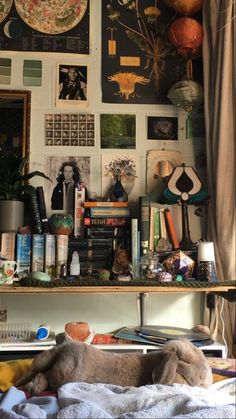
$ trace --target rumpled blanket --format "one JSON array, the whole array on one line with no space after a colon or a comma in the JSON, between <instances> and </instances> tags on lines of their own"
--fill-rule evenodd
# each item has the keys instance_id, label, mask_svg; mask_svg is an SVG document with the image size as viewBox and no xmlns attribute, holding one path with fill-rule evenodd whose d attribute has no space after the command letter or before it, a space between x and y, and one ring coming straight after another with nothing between
<instances>
[{"instance_id":1,"label":"rumpled blanket","mask_svg":"<svg viewBox=\"0 0 236 419\"><path fill-rule=\"evenodd\" d=\"M150 385L137 388L133 387L123 387L105 384L69 383L62 386L58 391L58 401L54 396L40 397L33 397L27 400L23 392L13 387L7 392L0 394L0 418L15 419L31 418L35 419L50 418L97 419L120 418L195 418L231 418L235 419L236 415L236 378L231 378L214 384L208 389L178 384L170 385Z\"/></svg>"}]
</instances>

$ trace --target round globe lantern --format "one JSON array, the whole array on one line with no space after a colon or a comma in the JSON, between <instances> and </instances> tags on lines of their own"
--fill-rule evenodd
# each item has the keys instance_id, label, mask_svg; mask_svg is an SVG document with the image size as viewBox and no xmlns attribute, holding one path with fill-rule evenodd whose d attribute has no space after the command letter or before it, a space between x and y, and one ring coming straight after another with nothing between
<instances>
[{"instance_id":1,"label":"round globe lantern","mask_svg":"<svg viewBox=\"0 0 236 419\"><path fill-rule=\"evenodd\" d=\"M191 15L196 13L201 9L203 2L203 0L165 0L165 2L168 6L172 8L176 11L181 14L187 15Z\"/></svg>"},{"instance_id":2,"label":"round globe lantern","mask_svg":"<svg viewBox=\"0 0 236 419\"><path fill-rule=\"evenodd\" d=\"M179 54L185 57L189 57L199 48L202 43L203 37L203 29L201 24L195 19L187 17L182 17L177 19L170 25L168 34L170 41L176 48Z\"/></svg>"}]
</instances>

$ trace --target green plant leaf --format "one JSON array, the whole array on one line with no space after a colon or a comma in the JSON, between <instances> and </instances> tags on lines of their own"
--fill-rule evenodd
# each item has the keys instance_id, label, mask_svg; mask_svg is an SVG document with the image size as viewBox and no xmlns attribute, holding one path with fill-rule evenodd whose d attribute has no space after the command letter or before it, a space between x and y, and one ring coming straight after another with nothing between
<instances>
[{"instance_id":1,"label":"green plant leaf","mask_svg":"<svg viewBox=\"0 0 236 419\"><path fill-rule=\"evenodd\" d=\"M125 31L129 39L135 43L142 51L147 51L149 49L147 44L143 38L143 37L129 30L127 30Z\"/></svg>"}]
</instances>

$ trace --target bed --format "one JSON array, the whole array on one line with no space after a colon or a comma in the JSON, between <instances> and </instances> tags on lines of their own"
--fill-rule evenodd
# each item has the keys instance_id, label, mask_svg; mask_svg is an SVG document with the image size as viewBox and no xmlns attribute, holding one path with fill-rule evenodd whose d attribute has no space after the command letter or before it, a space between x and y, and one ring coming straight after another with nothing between
<instances>
[{"instance_id":1,"label":"bed","mask_svg":"<svg viewBox=\"0 0 236 419\"><path fill-rule=\"evenodd\" d=\"M18 419L29 418L126 418L236 418L235 402L236 398L236 377L228 378L224 376L214 374L214 383L207 389L180 384L164 385L159 384L143 386L138 388L132 387L123 387L105 384L71 383L66 384L59 388L57 392L44 392L34 397L30 396L13 385L16 379L28 369L32 360L17 360L0 363L0 418Z\"/></svg>"}]
</instances>

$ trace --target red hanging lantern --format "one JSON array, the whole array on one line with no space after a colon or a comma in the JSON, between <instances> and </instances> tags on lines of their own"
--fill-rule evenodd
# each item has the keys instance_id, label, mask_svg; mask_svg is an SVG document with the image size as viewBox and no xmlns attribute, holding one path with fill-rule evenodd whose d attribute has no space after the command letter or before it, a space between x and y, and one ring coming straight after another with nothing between
<instances>
[{"instance_id":1,"label":"red hanging lantern","mask_svg":"<svg viewBox=\"0 0 236 419\"><path fill-rule=\"evenodd\" d=\"M203 38L203 29L201 24L197 20L187 17L177 18L170 26L169 29L169 38L171 42L177 49L178 53L186 58L191 56L201 45Z\"/></svg>"},{"instance_id":2,"label":"red hanging lantern","mask_svg":"<svg viewBox=\"0 0 236 419\"><path fill-rule=\"evenodd\" d=\"M173 8L176 11L181 14L190 15L197 13L201 8L203 3L203 0L165 0L165 2L168 6Z\"/></svg>"}]
</instances>

